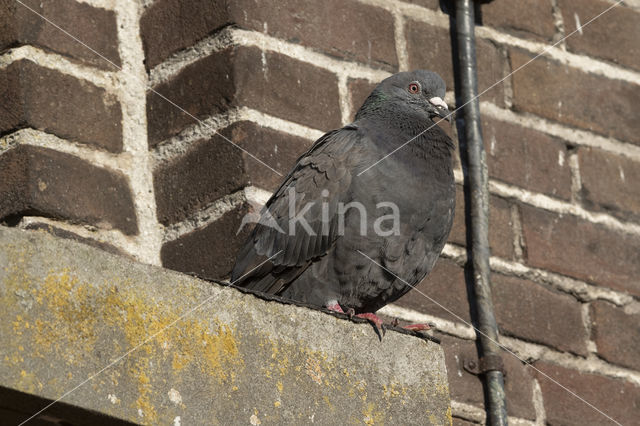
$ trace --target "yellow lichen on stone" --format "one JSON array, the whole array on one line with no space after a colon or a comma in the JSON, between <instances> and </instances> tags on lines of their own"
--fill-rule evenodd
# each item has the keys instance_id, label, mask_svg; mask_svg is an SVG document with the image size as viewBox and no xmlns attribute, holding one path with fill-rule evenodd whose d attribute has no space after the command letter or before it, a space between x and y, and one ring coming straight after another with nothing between
<instances>
[{"instance_id":1,"label":"yellow lichen on stone","mask_svg":"<svg viewBox=\"0 0 640 426\"><path fill-rule=\"evenodd\" d=\"M177 289L176 274L130 264L131 272L109 257L97 272L85 267L92 264L94 258L62 261L52 251L36 266L28 249L11 256L22 262L1 279L0 302L9 307L0 328L7 344L1 352L0 363L11 373L6 385L29 393L44 387L43 398L56 398L91 377L81 391L74 392L69 401L110 415L137 423L154 424L193 423L187 421L197 416L202 424L224 424L233 414L239 422L265 424L327 422L326 414L341 414L348 423L361 424L407 423L402 413L412 409L421 422L451 422L451 410L443 402L427 413L426 406L433 397L448 394L445 373L433 374L419 384L402 382L404 376L381 361L384 370L378 371L375 358L365 357L317 338L305 339L306 328L317 315L292 309L292 317L282 314L280 305L256 300L187 279L185 294ZM210 295L216 295L215 301L200 312L190 312ZM246 321L246 312L253 312L256 325ZM185 398L183 403L175 396L177 388ZM407 347L421 349L407 339ZM380 350L389 352L389 347L381 345ZM334 326L342 331L342 322Z\"/></svg>"},{"instance_id":2,"label":"yellow lichen on stone","mask_svg":"<svg viewBox=\"0 0 640 426\"><path fill-rule=\"evenodd\" d=\"M35 352L41 356L50 356L51 352L64 359L70 367L74 365L82 355L93 351L96 340L95 327L98 319L94 312L92 301L85 284L78 282L77 278L71 275L68 269L57 272L50 272L46 277L42 285L35 294L35 300L42 308L43 315L35 321L35 332L33 336ZM29 328L25 322L24 329Z\"/></svg>"},{"instance_id":3,"label":"yellow lichen on stone","mask_svg":"<svg viewBox=\"0 0 640 426\"><path fill-rule=\"evenodd\" d=\"M78 362L96 351L97 336L110 336L101 342L101 350L112 360L127 353L121 362L125 373L137 389L136 399L128 405L143 416L137 421L149 424L156 423L158 419L157 409L154 404L160 391L154 377L160 376L159 365L165 361L171 366L176 381L180 379L179 372L188 367L195 368L219 383L232 383L244 366L238 347L237 334L232 326L215 319L211 321L189 316L180 317L188 308L150 301L149 294L137 294L129 281L115 279L97 286L81 281L67 268L50 271L41 283L33 283L24 271L24 264L29 255L14 252L11 256L15 261L9 275L3 279L4 292L2 302L11 307L20 303L15 294L22 291L37 305L36 316L26 322L20 313L10 322L4 324L2 333L13 336L8 339L11 347L5 347L3 361L19 367L24 361L21 352L42 358L62 359L71 367L76 367ZM20 390L31 393L40 387L36 373L25 373L16 377L13 385ZM61 376L70 381L56 381L54 392L61 394L68 390L73 377L70 371ZM119 368L115 365L108 381L109 386L118 386ZM117 338L119 332L124 339Z\"/></svg>"},{"instance_id":4,"label":"yellow lichen on stone","mask_svg":"<svg viewBox=\"0 0 640 426\"><path fill-rule=\"evenodd\" d=\"M369 425L384 425L384 413L381 411L376 409L375 404L370 402L371 403L366 404L362 412L363 416L363 420L364 424Z\"/></svg>"},{"instance_id":5,"label":"yellow lichen on stone","mask_svg":"<svg viewBox=\"0 0 640 426\"><path fill-rule=\"evenodd\" d=\"M322 380L325 374L322 369L320 362L317 358L311 357L307 357L305 364L305 371L308 376L315 382L322 385L323 381Z\"/></svg>"},{"instance_id":6,"label":"yellow lichen on stone","mask_svg":"<svg viewBox=\"0 0 640 426\"><path fill-rule=\"evenodd\" d=\"M34 373L25 371L26 370L21 370L19 376L18 381L19 389L20 389L26 392L33 393L37 388L41 389L43 385L37 378Z\"/></svg>"}]
</instances>

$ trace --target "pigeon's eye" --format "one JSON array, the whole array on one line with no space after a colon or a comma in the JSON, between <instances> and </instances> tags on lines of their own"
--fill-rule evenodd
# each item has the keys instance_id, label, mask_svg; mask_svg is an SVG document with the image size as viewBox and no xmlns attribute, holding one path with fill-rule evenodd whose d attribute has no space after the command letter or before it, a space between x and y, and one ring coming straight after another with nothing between
<instances>
[{"instance_id":1,"label":"pigeon's eye","mask_svg":"<svg viewBox=\"0 0 640 426\"><path fill-rule=\"evenodd\" d=\"M408 92L412 94L416 94L419 93L420 89L419 85L416 83L410 83L408 87Z\"/></svg>"}]
</instances>

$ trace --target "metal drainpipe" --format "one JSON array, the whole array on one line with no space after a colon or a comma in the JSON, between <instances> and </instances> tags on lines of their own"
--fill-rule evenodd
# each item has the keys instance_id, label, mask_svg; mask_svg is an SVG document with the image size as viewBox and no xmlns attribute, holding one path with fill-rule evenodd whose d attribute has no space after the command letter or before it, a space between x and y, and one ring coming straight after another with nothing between
<instances>
[{"instance_id":1,"label":"metal drainpipe","mask_svg":"<svg viewBox=\"0 0 640 426\"><path fill-rule=\"evenodd\" d=\"M477 82L474 24L474 5L472 0L455 0L456 36L458 51L458 61L461 85L460 100L463 106L464 129L467 151L468 178L470 193L471 239L471 251L473 274L473 284L479 334L478 332L480 359L479 372L484 376L488 421L490 425L507 425L507 418L502 361L500 354L501 348L497 345L498 333L493 307L490 283L489 247L488 236L489 200L487 167L481 129Z\"/></svg>"}]
</instances>

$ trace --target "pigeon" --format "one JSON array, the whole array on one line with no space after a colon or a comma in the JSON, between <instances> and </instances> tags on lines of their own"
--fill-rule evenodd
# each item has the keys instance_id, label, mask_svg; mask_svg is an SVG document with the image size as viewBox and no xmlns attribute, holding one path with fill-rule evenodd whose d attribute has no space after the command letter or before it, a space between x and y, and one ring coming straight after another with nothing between
<instances>
[{"instance_id":1,"label":"pigeon","mask_svg":"<svg viewBox=\"0 0 640 426\"><path fill-rule=\"evenodd\" d=\"M233 285L371 320L380 331L383 323L375 313L379 309L404 295L431 271L446 241L452 226L455 204L455 187L452 163L454 143L435 122L451 117L444 99L445 83L437 73L424 70L396 73L379 83L358 111L353 122L323 135L302 155L263 208L258 221L238 255L230 279ZM426 329L425 324L407 327L414 330Z\"/></svg>"}]
</instances>

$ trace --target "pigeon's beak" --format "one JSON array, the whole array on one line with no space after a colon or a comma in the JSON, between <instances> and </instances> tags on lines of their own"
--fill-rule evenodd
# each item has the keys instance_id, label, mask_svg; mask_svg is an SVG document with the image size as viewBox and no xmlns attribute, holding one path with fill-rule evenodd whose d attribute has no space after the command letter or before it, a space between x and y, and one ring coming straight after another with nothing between
<instances>
[{"instance_id":1,"label":"pigeon's beak","mask_svg":"<svg viewBox=\"0 0 640 426\"><path fill-rule=\"evenodd\" d=\"M451 115L447 105L442 98L438 97L434 97L429 99L429 103L434 107L432 111L433 116L438 116L445 120L451 122Z\"/></svg>"}]
</instances>

